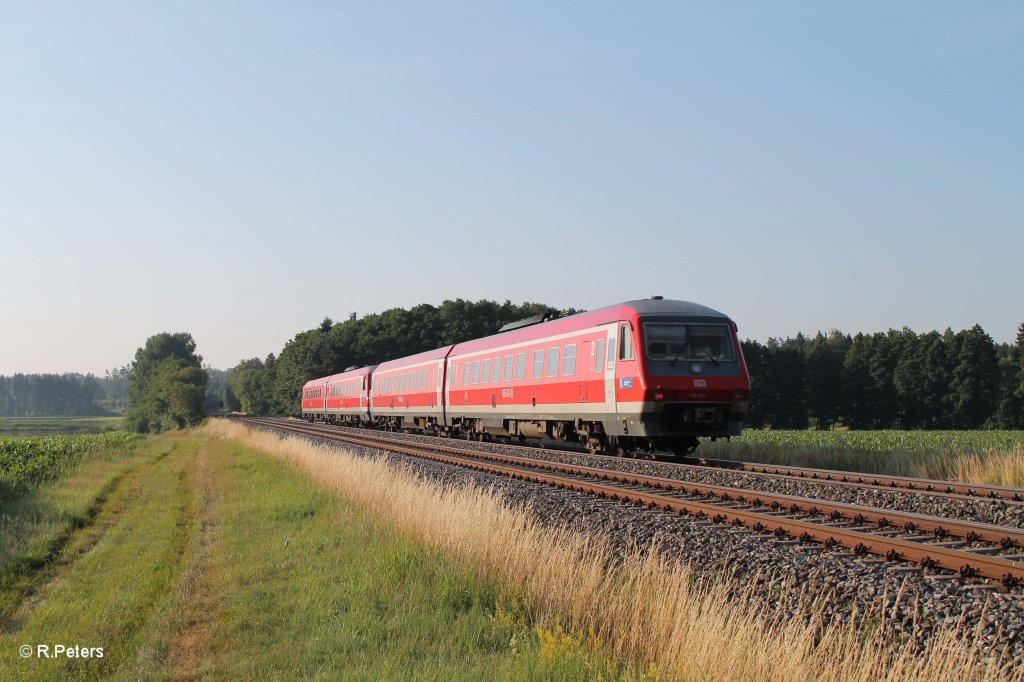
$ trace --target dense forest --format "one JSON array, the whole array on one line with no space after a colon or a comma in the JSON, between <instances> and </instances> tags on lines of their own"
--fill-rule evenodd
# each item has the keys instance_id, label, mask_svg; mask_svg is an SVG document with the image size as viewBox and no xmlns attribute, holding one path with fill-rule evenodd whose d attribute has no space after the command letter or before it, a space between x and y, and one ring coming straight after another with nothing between
<instances>
[{"instance_id":1,"label":"dense forest","mask_svg":"<svg viewBox=\"0 0 1024 682\"><path fill-rule=\"evenodd\" d=\"M1024 323L1014 345L997 344L978 324L969 330L917 333L905 328L884 333L850 335L839 332L757 342L743 341L743 350L752 376L753 399L748 418L749 426L779 428L831 428L839 424L853 429L927 429L1024 428ZM229 370L222 400L226 408L259 414L298 414L300 386L310 379L494 333L502 324L554 309L539 303L512 304L489 301L468 302L460 299L437 306L423 304L410 309L393 309L359 318L354 314L339 324L327 319L317 328L297 334L278 355L246 360Z\"/></svg>"},{"instance_id":2,"label":"dense forest","mask_svg":"<svg viewBox=\"0 0 1024 682\"><path fill-rule=\"evenodd\" d=\"M840 424L855 429L937 429L1024 428L1024 324L1020 325L1014 345L995 343L979 324L962 331L916 333L908 328L883 333L850 335L835 331L810 338L801 334L784 340L770 339L766 345L752 340L741 343L752 378L753 400L747 423L754 427L828 429Z\"/></svg>"}]
</instances>

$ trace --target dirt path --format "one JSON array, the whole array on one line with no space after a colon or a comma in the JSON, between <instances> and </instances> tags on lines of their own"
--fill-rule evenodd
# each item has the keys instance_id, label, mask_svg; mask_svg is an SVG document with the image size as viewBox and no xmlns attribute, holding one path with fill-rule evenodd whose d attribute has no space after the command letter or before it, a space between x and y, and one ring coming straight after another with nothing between
<instances>
[{"instance_id":1,"label":"dirt path","mask_svg":"<svg viewBox=\"0 0 1024 682\"><path fill-rule=\"evenodd\" d=\"M170 648L170 668L175 680L194 680L199 673L206 653L215 605L210 569L217 530L216 501L216 483L208 452L200 448L189 472L200 496L199 513L199 539L191 560L184 570L175 601L180 610L175 632Z\"/></svg>"}]
</instances>

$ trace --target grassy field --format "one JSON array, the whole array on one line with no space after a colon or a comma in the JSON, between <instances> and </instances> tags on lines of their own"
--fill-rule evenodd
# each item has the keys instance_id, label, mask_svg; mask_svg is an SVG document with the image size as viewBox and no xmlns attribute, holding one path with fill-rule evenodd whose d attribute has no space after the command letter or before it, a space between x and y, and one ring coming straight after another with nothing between
<instances>
[{"instance_id":1,"label":"grassy field","mask_svg":"<svg viewBox=\"0 0 1024 682\"><path fill-rule=\"evenodd\" d=\"M15 436L32 436L43 435L103 433L122 429L122 418L117 416L111 417L62 417L18 418L0 417L0 435Z\"/></svg>"},{"instance_id":2,"label":"grassy field","mask_svg":"<svg viewBox=\"0 0 1024 682\"><path fill-rule=\"evenodd\" d=\"M384 519L316 484L295 467L245 446L207 435L181 434L150 439L130 454L85 462L60 481L34 489L21 499L5 503L3 572L0 642L0 679L263 679L548 679L639 678L604 652L556 627L544 628L530 620L519 593L479 571L478 565L408 537ZM103 648L103 658L20 658L19 648L28 643Z\"/></svg>"},{"instance_id":3,"label":"grassy field","mask_svg":"<svg viewBox=\"0 0 1024 682\"><path fill-rule=\"evenodd\" d=\"M728 442L705 443L698 449L697 456L776 464L782 464L875 473L957 480L1024 487L1024 431L793 431L745 430L741 436Z\"/></svg>"}]
</instances>

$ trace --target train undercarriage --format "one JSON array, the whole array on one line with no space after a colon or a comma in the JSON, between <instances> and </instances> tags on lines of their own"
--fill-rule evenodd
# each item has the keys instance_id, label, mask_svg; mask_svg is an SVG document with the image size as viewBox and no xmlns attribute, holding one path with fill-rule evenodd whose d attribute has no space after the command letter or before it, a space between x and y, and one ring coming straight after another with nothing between
<instances>
[{"instance_id":1,"label":"train undercarriage","mask_svg":"<svg viewBox=\"0 0 1024 682\"><path fill-rule=\"evenodd\" d=\"M700 444L700 438L708 438L713 441L722 438L729 439L728 425L719 423L698 424L693 432L678 432L666 433L661 426L669 425L660 414L657 426L640 419L633 433L629 433L629 420L611 422L620 433L610 433L605 421L592 420L527 420L455 417L451 426L445 426L433 417L377 416L371 422L357 415L303 415L311 423L318 421L333 425L377 429L392 432L405 432L477 441L556 448L560 447L622 457L651 458L660 453L667 453L681 459L693 453Z\"/></svg>"}]
</instances>

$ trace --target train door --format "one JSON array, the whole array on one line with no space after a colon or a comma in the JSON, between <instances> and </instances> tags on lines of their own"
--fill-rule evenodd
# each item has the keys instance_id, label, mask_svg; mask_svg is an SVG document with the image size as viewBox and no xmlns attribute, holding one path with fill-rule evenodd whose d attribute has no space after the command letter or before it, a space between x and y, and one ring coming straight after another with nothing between
<instances>
[{"instance_id":1,"label":"train door","mask_svg":"<svg viewBox=\"0 0 1024 682\"><path fill-rule=\"evenodd\" d=\"M604 349L604 357L600 360L604 365L605 411L607 416L606 427L617 421L616 382L616 361L617 355L616 350L618 325L611 325L607 328Z\"/></svg>"},{"instance_id":2,"label":"train door","mask_svg":"<svg viewBox=\"0 0 1024 682\"><path fill-rule=\"evenodd\" d=\"M581 349L577 357L576 367L579 377L579 402L584 403L589 402L588 395L588 381L592 366L591 348L592 344L590 340L584 340L581 344Z\"/></svg>"}]
</instances>

